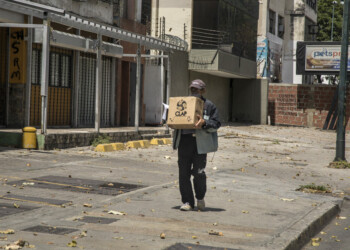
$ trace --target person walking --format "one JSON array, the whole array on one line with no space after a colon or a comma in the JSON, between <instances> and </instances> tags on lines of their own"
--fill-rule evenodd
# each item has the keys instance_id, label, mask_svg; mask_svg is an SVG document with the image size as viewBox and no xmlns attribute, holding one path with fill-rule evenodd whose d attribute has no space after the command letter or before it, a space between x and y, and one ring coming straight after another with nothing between
<instances>
[{"instance_id":1,"label":"person walking","mask_svg":"<svg viewBox=\"0 0 350 250\"><path fill-rule=\"evenodd\" d=\"M204 101L203 117L198 115L198 121L196 124L196 129L175 129L173 136L173 148L178 150L179 183L181 197L183 205L179 209L183 211L189 211L194 209L195 202L192 188L191 175L193 175L193 182L195 194L197 201L197 209L203 211L205 208L205 203L204 198L207 190L205 169L207 160L207 153L217 151L218 147L218 140L217 131L221 125L219 118L218 111L215 105L207 99L202 96L206 91L206 85L202 80L198 79L193 81L192 81L189 87L192 96L200 98Z\"/></svg>"}]
</instances>

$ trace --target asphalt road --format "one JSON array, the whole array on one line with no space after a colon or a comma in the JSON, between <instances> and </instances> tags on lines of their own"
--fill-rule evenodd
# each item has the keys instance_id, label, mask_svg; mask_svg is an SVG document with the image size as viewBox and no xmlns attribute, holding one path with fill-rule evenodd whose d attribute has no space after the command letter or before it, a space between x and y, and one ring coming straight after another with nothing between
<instances>
[{"instance_id":1,"label":"asphalt road","mask_svg":"<svg viewBox=\"0 0 350 250\"><path fill-rule=\"evenodd\" d=\"M220 128L219 152L209 154L206 170L208 179L208 191L206 197L207 211L183 213L178 209L181 204L177 180L177 153L168 145L106 153L96 153L88 147L63 150L34 151L0 148L0 231L15 229L15 234L0 233L0 247L22 239L34 245L38 249L71 249L72 241L77 241L77 246L86 249L164 249L174 246L191 246L193 250L200 246L204 249L282 249L288 245L300 250L299 242L295 242L299 235L309 236L308 225L324 213L331 211L343 196L350 193L348 170L328 168L328 163L334 159L335 133L311 129L265 126L238 125ZM319 195L295 191L299 186L313 183L330 187L332 191L329 195ZM222 237L209 234L211 230L224 233ZM337 236L341 243L343 239L339 231ZM349 220L341 220L342 227ZM160 237L161 232L166 235L165 239Z\"/></svg>"}]
</instances>

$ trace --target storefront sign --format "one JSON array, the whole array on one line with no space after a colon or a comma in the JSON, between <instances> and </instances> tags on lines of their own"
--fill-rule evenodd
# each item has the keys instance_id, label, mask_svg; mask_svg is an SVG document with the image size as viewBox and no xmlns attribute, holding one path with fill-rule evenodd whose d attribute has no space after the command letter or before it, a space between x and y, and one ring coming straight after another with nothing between
<instances>
[{"instance_id":1,"label":"storefront sign","mask_svg":"<svg viewBox=\"0 0 350 250\"><path fill-rule=\"evenodd\" d=\"M9 82L11 83L15 83L24 84L26 81L26 47L24 37L25 39L25 30L21 28L10 28L10 53L9 60L10 58L9 73Z\"/></svg>"},{"instance_id":2,"label":"storefront sign","mask_svg":"<svg viewBox=\"0 0 350 250\"><path fill-rule=\"evenodd\" d=\"M305 62L305 71L340 71L341 46L326 45L306 45ZM348 70L350 70L350 61L348 58ZM350 53L350 48L349 51Z\"/></svg>"}]
</instances>

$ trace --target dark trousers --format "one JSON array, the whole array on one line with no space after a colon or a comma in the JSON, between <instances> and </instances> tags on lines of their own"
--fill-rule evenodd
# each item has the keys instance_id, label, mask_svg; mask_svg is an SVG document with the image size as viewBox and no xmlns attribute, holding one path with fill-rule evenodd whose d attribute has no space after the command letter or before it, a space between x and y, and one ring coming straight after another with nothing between
<instances>
[{"instance_id":1,"label":"dark trousers","mask_svg":"<svg viewBox=\"0 0 350 250\"><path fill-rule=\"evenodd\" d=\"M202 200L204 198L206 191L206 175L204 170L206 165L207 154L198 154L197 149L196 138L191 135L193 134L182 134L181 136L180 143L178 149L178 156L179 178L180 194L181 192L182 202L184 203L188 202L194 208L194 197L192 187L191 179L191 175L193 175L193 181L196 199Z\"/></svg>"}]
</instances>

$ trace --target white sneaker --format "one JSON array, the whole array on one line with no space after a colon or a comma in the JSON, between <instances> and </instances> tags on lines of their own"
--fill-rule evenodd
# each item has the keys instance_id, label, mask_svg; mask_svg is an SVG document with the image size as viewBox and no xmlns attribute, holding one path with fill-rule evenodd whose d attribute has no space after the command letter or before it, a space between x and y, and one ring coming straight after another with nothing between
<instances>
[{"instance_id":1,"label":"white sneaker","mask_svg":"<svg viewBox=\"0 0 350 250\"><path fill-rule=\"evenodd\" d=\"M204 211L205 207L205 203L204 199L200 200L197 200L197 206L198 210Z\"/></svg>"},{"instance_id":2,"label":"white sneaker","mask_svg":"<svg viewBox=\"0 0 350 250\"><path fill-rule=\"evenodd\" d=\"M181 211L191 211L192 209L191 205L187 202L188 203L184 203L180 208Z\"/></svg>"}]
</instances>

